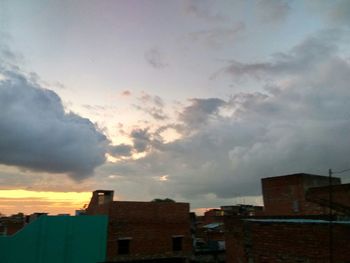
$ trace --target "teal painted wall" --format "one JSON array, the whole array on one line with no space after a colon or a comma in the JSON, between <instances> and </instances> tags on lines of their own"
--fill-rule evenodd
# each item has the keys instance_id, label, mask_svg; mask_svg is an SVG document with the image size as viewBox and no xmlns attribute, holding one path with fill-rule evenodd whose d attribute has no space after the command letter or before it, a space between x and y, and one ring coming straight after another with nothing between
<instances>
[{"instance_id":1,"label":"teal painted wall","mask_svg":"<svg viewBox=\"0 0 350 263\"><path fill-rule=\"evenodd\" d=\"M107 226L108 222L107 216L42 216L37 219L12 236L0 237L0 263L17 263L21 262L32 263L89 263L104 262L106 257Z\"/></svg>"}]
</instances>

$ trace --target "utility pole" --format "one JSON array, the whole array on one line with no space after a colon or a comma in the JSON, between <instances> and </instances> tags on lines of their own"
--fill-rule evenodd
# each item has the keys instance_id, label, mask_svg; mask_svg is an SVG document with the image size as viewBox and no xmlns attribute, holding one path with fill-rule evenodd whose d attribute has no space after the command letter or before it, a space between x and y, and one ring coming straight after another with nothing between
<instances>
[{"instance_id":1,"label":"utility pole","mask_svg":"<svg viewBox=\"0 0 350 263\"><path fill-rule=\"evenodd\" d=\"M332 181L332 175L333 173L331 169L330 168L328 172L329 176L329 262L332 263L333 263L333 215L332 206L333 200Z\"/></svg>"}]
</instances>

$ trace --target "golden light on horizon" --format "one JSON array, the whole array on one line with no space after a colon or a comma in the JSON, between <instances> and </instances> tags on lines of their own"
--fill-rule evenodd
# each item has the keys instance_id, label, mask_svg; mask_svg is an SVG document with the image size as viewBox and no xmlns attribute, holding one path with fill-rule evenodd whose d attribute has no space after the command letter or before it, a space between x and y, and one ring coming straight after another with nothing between
<instances>
[{"instance_id":1,"label":"golden light on horizon","mask_svg":"<svg viewBox=\"0 0 350 263\"><path fill-rule=\"evenodd\" d=\"M73 214L75 210L82 208L86 204L88 203L91 197L91 192L64 192L42 191L34 191L19 189L15 189L11 190L0 190L0 213L8 215L13 214L20 212L27 214L35 212L47 212L51 214L66 213Z\"/></svg>"}]
</instances>

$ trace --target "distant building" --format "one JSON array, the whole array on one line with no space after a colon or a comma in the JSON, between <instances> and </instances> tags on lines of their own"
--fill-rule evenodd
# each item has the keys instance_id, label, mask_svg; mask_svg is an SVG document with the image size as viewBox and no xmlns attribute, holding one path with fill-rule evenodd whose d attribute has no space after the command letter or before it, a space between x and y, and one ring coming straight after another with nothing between
<instances>
[{"instance_id":1,"label":"distant building","mask_svg":"<svg viewBox=\"0 0 350 263\"><path fill-rule=\"evenodd\" d=\"M239 204L237 205L225 206L221 206L221 210L223 211L223 215L226 216L253 216L257 214L259 214L263 211L263 207L261 206L249 205L243 204Z\"/></svg>"},{"instance_id":2,"label":"distant building","mask_svg":"<svg viewBox=\"0 0 350 263\"><path fill-rule=\"evenodd\" d=\"M86 215L86 210L84 209L78 209L80 210L75 210L75 216L81 216Z\"/></svg>"},{"instance_id":3,"label":"distant building","mask_svg":"<svg viewBox=\"0 0 350 263\"><path fill-rule=\"evenodd\" d=\"M196 250L224 250L224 244L225 240L224 235L224 212L220 209L211 209L206 211L203 216L197 217L196 222L196 229L195 233L196 243L196 247L195 245Z\"/></svg>"},{"instance_id":4,"label":"distant building","mask_svg":"<svg viewBox=\"0 0 350 263\"><path fill-rule=\"evenodd\" d=\"M167 262L186 262L192 253L192 245L190 215L188 203L156 202L141 202L113 201L113 191L98 190L93 192L93 195L86 211L88 215L104 214L109 216L109 221L107 247L107 260L110 262L165 262L164 260L172 260Z\"/></svg>"},{"instance_id":5,"label":"distant building","mask_svg":"<svg viewBox=\"0 0 350 263\"><path fill-rule=\"evenodd\" d=\"M19 231L21 229L22 229L25 223L25 218L23 213L20 213L9 216L6 216L0 217L0 236L3 236L12 235Z\"/></svg>"},{"instance_id":6,"label":"distant building","mask_svg":"<svg viewBox=\"0 0 350 263\"><path fill-rule=\"evenodd\" d=\"M208 224L218 222L223 222L224 211L220 209L211 209L204 212L203 220L203 224Z\"/></svg>"},{"instance_id":7,"label":"distant building","mask_svg":"<svg viewBox=\"0 0 350 263\"><path fill-rule=\"evenodd\" d=\"M49 214L45 212L36 212L29 215L26 215L25 218L25 223L27 224L32 222L36 220L40 217L42 216L46 216Z\"/></svg>"},{"instance_id":8,"label":"distant building","mask_svg":"<svg viewBox=\"0 0 350 263\"><path fill-rule=\"evenodd\" d=\"M211 209L206 211L203 216L196 217L196 226L194 234L195 240L195 252L196 256L194 262L230 262L225 260L225 228L224 221L225 217L230 216L240 217L247 216L252 216L259 212L263 211L261 206L246 205L244 204L239 204L237 205L223 206L219 209Z\"/></svg>"}]
</instances>

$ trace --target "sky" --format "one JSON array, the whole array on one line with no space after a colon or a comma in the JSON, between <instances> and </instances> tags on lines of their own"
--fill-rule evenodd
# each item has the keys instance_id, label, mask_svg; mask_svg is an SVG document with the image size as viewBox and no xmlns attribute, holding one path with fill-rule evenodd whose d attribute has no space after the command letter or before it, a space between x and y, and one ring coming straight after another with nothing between
<instances>
[{"instance_id":1,"label":"sky","mask_svg":"<svg viewBox=\"0 0 350 263\"><path fill-rule=\"evenodd\" d=\"M350 46L350 2L346 0L325 1L249 0L224 1L166 0L38 1L0 0L0 213L33 212L72 213L88 202L92 191L98 189L115 190L115 200L130 200L149 201L155 198L169 198L183 202L191 202L191 210L198 211L208 208L241 203L262 205L260 178L301 172L326 175L330 167L335 171L349 168L350 144ZM350 174L338 174L344 182L350 182Z\"/></svg>"}]
</instances>

